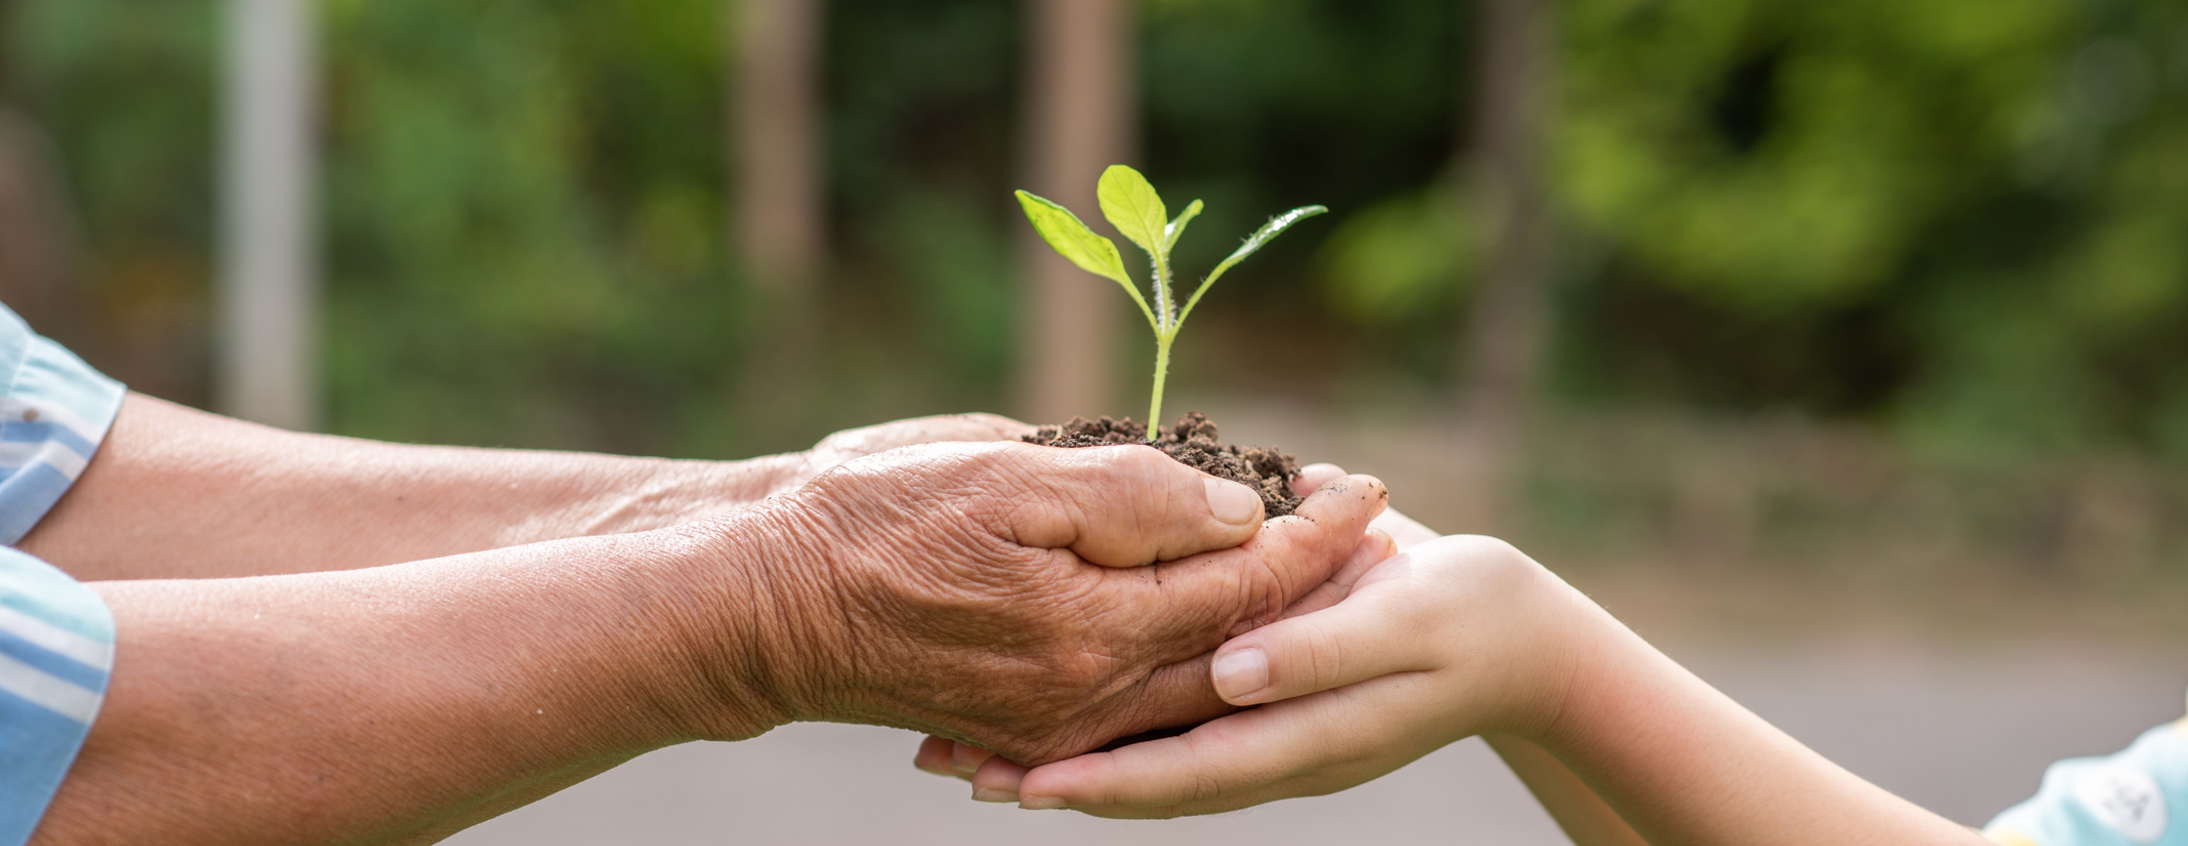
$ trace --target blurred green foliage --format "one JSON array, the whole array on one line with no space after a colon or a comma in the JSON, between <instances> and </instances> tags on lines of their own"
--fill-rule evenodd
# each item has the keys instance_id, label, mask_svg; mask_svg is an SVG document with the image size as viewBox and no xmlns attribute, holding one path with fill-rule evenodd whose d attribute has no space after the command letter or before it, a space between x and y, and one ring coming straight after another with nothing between
<instances>
[{"instance_id":1,"label":"blurred green foliage","mask_svg":"<svg viewBox=\"0 0 2188 846\"><path fill-rule=\"evenodd\" d=\"M1599 383L1616 390L1881 416L1928 448L1972 454L2142 443L2180 448L2176 408L2188 400L2188 263L2188 98L2188 8L2167 1L1945 0L1913 4L1865 1L1797 6L1730 0L1672 3L1584 0L1563 5L1564 97L1556 179L1578 237L1599 239L1610 258L1589 283L1597 321L1644 345L1649 323L1693 335L1641 369L1585 348ZM1651 321L1652 307L1683 315Z\"/></svg>"},{"instance_id":2,"label":"blurred green foliage","mask_svg":"<svg viewBox=\"0 0 2188 846\"><path fill-rule=\"evenodd\" d=\"M1810 5L1738 0L1568 0L1557 4L1558 85L1552 178L1559 217L1557 394L1569 402L1764 410L1873 421L1934 454L1980 458L2133 447L2188 457L2188 8L2172 0L1860 0ZM329 0L326 7L330 418L336 431L386 438L721 455L756 449L732 404L741 339L762 316L745 308L723 244L723 4L712 0ZM1142 169L1214 210L1200 227L1249 232L1261 211L1323 201L1337 224L1275 246L1253 285L1217 291L1174 379L1181 396L1216 387L1356 398L1362 389L1432 395L1449 376L1466 300L1468 219L1452 190L1474 53L1465 4L1428 0L1144 0L1141 5ZM830 3L826 78L833 260L814 430L889 415L1002 405L1014 342L1011 265L1022 24L1016 0L840 0ZM164 304L200 326L210 239L216 5L202 0L18 0L7 8L6 93L60 138L99 259L102 302ZM1218 239L1182 247L1179 262L1206 267L1231 246Z\"/></svg>"},{"instance_id":3,"label":"blurred green foliage","mask_svg":"<svg viewBox=\"0 0 2188 846\"><path fill-rule=\"evenodd\" d=\"M641 451L688 451L695 447L673 423L718 406L738 321L733 287L723 284L719 25L712 3L484 2L385 3L358 0L325 5L328 79L329 363L331 415L337 429L370 436L515 444L610 444Z\"/></svg>"}]
</instances>

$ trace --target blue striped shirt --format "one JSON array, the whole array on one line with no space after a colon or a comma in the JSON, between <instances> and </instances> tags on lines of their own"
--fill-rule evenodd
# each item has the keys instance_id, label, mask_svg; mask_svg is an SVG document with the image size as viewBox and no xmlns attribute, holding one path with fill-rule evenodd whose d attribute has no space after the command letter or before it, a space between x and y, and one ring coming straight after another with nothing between
<instances>
[{"instance_id":1,"label":"blue striped shirt","mask_svg":"<svg viewBox=\"0 0 2188 846\"><path fill-rule=\"evenodd\" d=\"M113 621L98 594L51 566L12 547L53 507L85 468L117 414L125 392L121 385L99 374L61 346L34 334L18 316L0 305L0 374L7 382L0 399L0 544L0 618L0 844L26 843L82 745L102 701L114 657Z\"/></svg>"}]
</instances>

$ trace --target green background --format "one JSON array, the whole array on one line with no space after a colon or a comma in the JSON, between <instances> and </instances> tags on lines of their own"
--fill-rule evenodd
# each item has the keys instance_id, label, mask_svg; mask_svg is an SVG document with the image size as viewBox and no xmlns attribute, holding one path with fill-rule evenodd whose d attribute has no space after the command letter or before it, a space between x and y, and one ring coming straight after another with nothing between
<instances>
[{"instance_id":1,"label":"green background","mask_svg":"<svg viewBox=\"0 0 2188 846\"><path fill-rule=\"evenodd\" d=\"M2044 547L2059 493L2119 467L2154 533L2183 508L2178 472L2188 461L2188 5L2164 0L1892 0L1571 0L1555 4L1556 106L1552 129L1555 337L1546 406L1577 419L1672 419L1686 442L1753 435L1785 422L1855 435L1889 460L1938 474L1970 526ZM324 5L328 429L395 440L726 457L794 447L833 428L910 414L1008 407L1016 309L1013 270L1023 4L1006 0L836 0L828 4L825 76L831 255L818 389L790 433L756 427L735 401L745 340L763 325L724 251L723 4L696 0L332 0ZM1207 268L1268 213L1313 202L1334 210L1282 239L1215 291L1179 343L1171 396L1255 396L1419 415L1450 398L1472 274L1449 234L1467 224L1448 195L1476 61L1468 4L1419 0L1147 0L1138 6L1142 168L1172 202L1208 201L1177 260ZM143 390L202 403L212 239L217 4L179 0L20 0L6 7L5 96L56 137L96 263L85 284L125 339L97 361ZM1578 449L1545 460L1537 493L1547 525L1617 526L1605 510L1648 473L1582 459ZM1777 524L1794 543L1832 507L1794 505Z\"/></svg>"}]
</instances>

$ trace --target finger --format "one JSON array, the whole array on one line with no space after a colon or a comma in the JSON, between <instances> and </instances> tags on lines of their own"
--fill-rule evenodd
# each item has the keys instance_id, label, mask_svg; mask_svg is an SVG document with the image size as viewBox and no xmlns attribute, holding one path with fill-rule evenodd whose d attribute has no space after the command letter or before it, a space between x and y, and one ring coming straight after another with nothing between
<instances>
[{"instance_id":1,"label":"finger","mask_svg":"<svg viewBox=\"0 0 2188 846\"><path fill-rule=\"evenodd\" d=\"M1226 813L1284 799L1327 794L1343 788L1317 788L1309 785L1326 780L1310 777L1293 777L1260 788L1227 794L1208 800L1183 804L1150 806L1122 805L1075 807L1068 809L1090 816L1107 819L1148 820L1174 819L1181 817ZM1052 809L1047 801L1037 800L1038 805L1028 806L1021 800L1021 808L1029 810Z\"/></svg>"},{"instance_id":2,"label":"finger","mask_svg":"<svg viewBox=\"0 0 2188 846\"><path fill-rule=\"evenodd\" d=\"M1285 619L1242 635L1224 644L1213 656L1211 671L1213 687L1226 702L1242 706L1293 698L1399 672L1426 669L1431 662L1403 609L1391 607L1402 593L1366 590L1324 610Z\"/></svg>"},{"instance_id":3,"label":"finger","mask_svg":"<svg viewBox=\"0 0 2188 846\"><path fill-rule=\"evenodd\" d=\"M1355 476L1325 486L1303 503L1295 516L1272 521L1245 547L1156 568L1126 593L1120 607L1141 610L1147 621L1136 626L1149 638L1144 647L1151 660L1166 662L1119 696L1126 704L1107 736L1128 736L1155 729L1194 725L1234 709L1217 694L1212 683L1212 651L1228 636L1248 631L1282 614L1299 597L1328 582L1334 570L1347 584L1389 556L1388 539L1366 535L1365 525L1382 505L1381 483L1371 477ZM1138 574L1118 570L1111 577L1120 581Z\"/></svg>"},{"instance_id":4,"label":"finger","mask_svg":"<svg viewBox=\"0 0 2188 846\"><path fill-rule=\"evenodd\" d=\"M1051 549L1069 549L1085 561L1109 567L1134 567L1235 547L1253 537L1261 526L1263 511L1259 494L1243 484L1215 478L1176 461L1156 449L1138 445L1071 449L1015 445L997 457L1000 468L1020 475L1035 495L1021 498L1007 513L1004 531L1021 545Z\"/></svg>"},{"instance_id":5,"label":"finger","mask_svg":"<svg viewBox=\"0 0 2188 846\"><path fill-rule=\"evenodd\" d=\"M1283 610L1280 619L1305 615L1336 605L1349 595L1358 579L1369 570L1398 552L1398 547L1389 535L1375 528L1373 522L1346 561L1334 575Z\"/></svg>"},{"instance_id":6,"label":"finger","mask_svg":"<svg viewBox=\"0 0 2188 846\"><path fill-rule=\"evenodd\" d=\"M951 763L952 747L956 745L954 741L934 736L928 736L923 739L915 756L914 763L916 768L932 774L955 777L961 777Z\"/></svg>"},{"instance_id":7,"label":"finger","mask_svg":"<svg viewBox=\"0 0 2188 846\"><path fill-rule=\"evenodd\" d=\"M1183 735L1088 754L1036 767L1019 777L1015 786L1023 808L1147 809L1155 816L1176 816L1175 810L1251 793L1282 782L1295 774L1315 771L1352 754L1350 732L1330 729L1363 720L1375 721L1375 714L1350 714L1342 697L1331 696L1317 701L1302 700L1235 714L1202 725Z\"/></svg>"},{"instance_id":8,"label":"finger","mask_svg":"<svg viewBox=\"0 0 2188 846\"><path fill-rule=\"evenodd\" d=\"M1217 693L1211 682L1212 651L1157 668L1117 697L1118 706L1112 721L1105 725L1106 733L1091 739L1112 741L1160 731L1194 726L1236 711L1237 707L1225 702ZM1058 751L1069 753L1083 751L1086 747ZM1028 760L1033 764L1045 764L1048 760Z\"/></svg>"},{"instance_id":9,"label":"finger","mask_svg":"<svg viewBox=\"0 0 2188 846\"><path fill-rule=\"evenodd\" d=\"M953 742L950 754L950 763L953 773L961 777L969 777L978 770L988 761L996 757L993 752L960 742Z\"/></svg>"},{"instance_id":10,"label":"finger","mask_svg":"<svg viewBox=\"0 0 2188 846\"><path fill-rule=\"evenodd\" d=\"M1019 785L1028 768L998 756L991 756L970 777L974 800L985 802L1015 803L1020 801Z\"/></svg>"},{"instance_id":11,"label":"finger","mask_svg":"<svg viewBox=\"0 0 2188 846\"><path fill-rule=\"evenodd\" d=\"M1400 550L1437 538L1440 534L1394 509L1387 509L1372 525L1390 535L1397 543ZM1304 466L1292 483L1294 492L1301 496L1309 495L1320 486L1347 475L1339 466L1327 462Z\"/></svg>"},{"instance_id":12,"label":"finger","mask_svg":"<svg viewBox=\"0 0 2188 846\"><path fill-rule=\"evenodd\" d=\"M1139 595L1124 607L1141 610L1145 635L1170 649L1162 660L1175 661L1213 649L1222 642L1278 618L1284 609L1326 581L1350 559L1370 521L1381 511L1388 494L1374 477L1354 475L1326 484L1304 500L1294 515L1269 521L1256 536L1236 550L1227 550L1163 566L1134 585Z\"/></svg>"},{"instance_id":13,"label":"finger","mask_svg":"<svg viewBox=\"0 0 2188 846\"><path fill-rule=\"evenodd\" d=\"M1419 544L1439 538L1440 534L1410 517L1394 509L1387 509L1370 524L1374 527L1381 530L1391 536L1396 543L1398 550L1403 551Z\"/></svg>"},{"instance_id":14,"label":"finger","mask_svg":"<svg viewBox=\"0 0 2188 846\"><path fill-rule=\"evenodd\" d=\"M1293 491L1300 496L1307 496L1323 485L1347 475L1343 469L1337 465L1328 463L1319 463L1304 466L1292 482Z\"/></svg>"},{"instance_id":15,"label":"finger","mask_svg":"<svg viewBox=\"0 0 2188 846\"><path fill-rule=\"evenodd\" d=\"M1194 725L1235 710L1219 696L1211 680L1214 653L1208 653L1156 669L1131 695L1148 706L1138 719L1118 729L1123 737L1163 728ZM1393 540L1382 532L1371 527L1361 538L1349 558L1332 577L1282 611L1282 620L1307 615L1335 606L1345 599L1364 574L1397 553Z\"/></svg>"}]
</instances>

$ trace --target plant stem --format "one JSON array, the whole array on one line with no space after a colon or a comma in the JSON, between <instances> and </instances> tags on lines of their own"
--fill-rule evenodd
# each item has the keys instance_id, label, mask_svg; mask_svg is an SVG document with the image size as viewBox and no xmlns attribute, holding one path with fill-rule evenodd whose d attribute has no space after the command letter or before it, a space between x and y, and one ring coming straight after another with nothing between
<instances>
[{"instance_id":1,"label":"plant stem","mask_svg":"<svg viewBox=\"0 0 2188 846\"><path fill-rule=\"evenodd\" d=\"M1160 311L1161 321L1157 328L1157 332L1174 332L1178 316L1173 293L1171 289L1171 275L1165 251L1158 251L1150 255L1153 261L1152 276L1152 283L1154 298Z\"/></svg>"},{"instance_id":2,"label":"plant stem","mask_svg":"<svg viewBox=\"0 0 2188 846\"><path fill-rule=\"evenodd\" d=\"M1153 382L1152 396L1147 426L1148 438L1150 442L1156 440L1160 425L1160 418L1170 348L1173 337L1158 332L1158 343Z\"/></svg>"}]
</instances>

